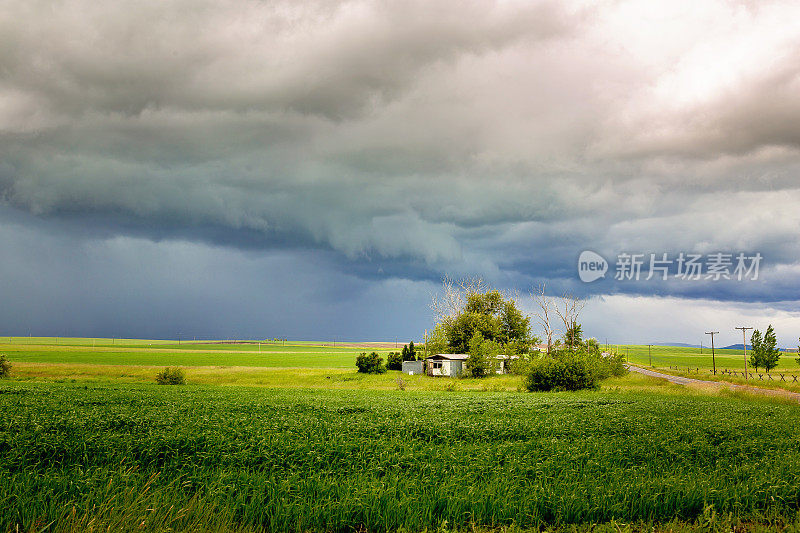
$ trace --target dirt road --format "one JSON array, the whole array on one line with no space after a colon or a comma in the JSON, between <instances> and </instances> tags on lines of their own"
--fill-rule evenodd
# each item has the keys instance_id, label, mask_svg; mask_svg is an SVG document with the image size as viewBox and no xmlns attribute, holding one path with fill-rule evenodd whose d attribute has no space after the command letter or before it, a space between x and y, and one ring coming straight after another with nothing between
<instances>
[{"instance_id":1,"label":"dirt road","mask_svg":"<svg viewBox=\"0 0 800 533\"><path fill-rule=\"evenodd\" d=\"M768 389L724 382L702 380L665 374L632 365L628 365L629 370L653 377L665 379L670 382L687 386L703 386L726 387L735 390L739 390L771 396L783 397L793 399L800 404L800 393L793 392L781 389Z\"/></svg>"}]
</instances>

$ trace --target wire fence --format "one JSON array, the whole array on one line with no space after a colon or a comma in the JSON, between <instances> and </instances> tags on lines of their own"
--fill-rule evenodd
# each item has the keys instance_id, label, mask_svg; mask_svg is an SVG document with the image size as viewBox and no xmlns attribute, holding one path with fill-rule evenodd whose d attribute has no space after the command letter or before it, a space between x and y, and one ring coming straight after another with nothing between
<instances>
[{"instance_id":1,"label":"wire fence","mask_svg":"<svg viewBox=\"0 0 800 533\"><path fill-rule=\"evenodd\" d=\"M740 371L727 369L720 369L716 373L729 376L764 381L780 381L788 383L800 383L800 375L780 373L760 373L748 372L746 377L744 371ZM685 367L686 374L691 373L700 374L702 369L698 368ZM684 372L684 367L674 366L669 366L669 369ZM707 369L709 373L713 374L715 372L711 369Z\"/></svg>"}]
</instances>

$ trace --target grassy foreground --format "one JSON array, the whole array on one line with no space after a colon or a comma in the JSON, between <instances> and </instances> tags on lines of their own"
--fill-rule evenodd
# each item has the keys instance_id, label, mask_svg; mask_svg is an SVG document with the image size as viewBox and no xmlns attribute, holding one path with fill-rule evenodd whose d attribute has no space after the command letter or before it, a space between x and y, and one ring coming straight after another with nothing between
<instances>
[{"instance_id":1,"label":"grassy foreground","mask_svg":"<svg viewBox=\"0 0 800 533\"><path fill-rule=\"evenodd\" d=\"M726 397L675 395L620 391L560 394L323 390L306 389L280 390L231 387L19 383L0 381L0 530L36 531L145 530L385 531L511 526L525 528L569 524L693 521L713 515L724 519L795 524L800 506L800 444L796 430L800 417L796 406Z\"/></svg>"}]
</instances>

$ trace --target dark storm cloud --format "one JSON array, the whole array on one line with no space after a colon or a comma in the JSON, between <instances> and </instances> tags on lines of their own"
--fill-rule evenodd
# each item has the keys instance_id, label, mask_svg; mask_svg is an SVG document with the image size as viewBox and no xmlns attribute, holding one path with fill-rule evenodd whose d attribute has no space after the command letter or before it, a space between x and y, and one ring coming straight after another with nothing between
<instances>
[{"instance_id":1,"label":"dark storm cloud","mask_svg":"<svg viewBox=\"0 0 800 533\"><path fill-rule=\"evenodd\" d=\"M687 299L782 301L797 299L799 243L800 108L798 100L800 34L784 22L797 17L797 7L787 3L680 5L630 1L584 5L580 2L129 2L104 5L76 0L68 2L2 2L0 13L0 190L3 224L83 243L124 242L139 249L195 246L203 261L216 262L220 254L279 254L320 264L315 274L332 276L340 292L358 288L390 291L393 283L407 283L423 293L439 276L480 274L498 285L522 288L541 281L586 294L672 295ZM611 257L622 251L655 252L761 251L768 265L761 283L748 285L581 285L574 272L577 255L587 248ZM94 271L66 248L56 247L67 283L71 272ZM22 241L9 236L9 249L19 254ZM266 260L265 270L291 271ZM117 268L126 260L117 248ZM251 284L262 278L249 270Z\"/></svg>"}]
</instances>

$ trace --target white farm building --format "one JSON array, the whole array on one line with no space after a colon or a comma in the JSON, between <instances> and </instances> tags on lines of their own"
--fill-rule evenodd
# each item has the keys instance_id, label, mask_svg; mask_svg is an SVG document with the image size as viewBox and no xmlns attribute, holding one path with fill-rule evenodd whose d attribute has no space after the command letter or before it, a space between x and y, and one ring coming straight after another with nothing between
<instances>
[{"instance_id":1,"label":"white farm building","mask_svg":"<svg viewBox=\"0 0 800 533\"><path fill-rule=\"evenodd\" d=\"M436 354L429 357L425 360L427 369L427 375L432 376L449 376L454 377L460 375L464 369L464 363L469 356L466 354Z\"/></svg>"}]
</instances>

